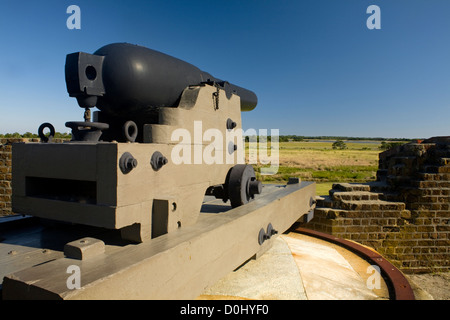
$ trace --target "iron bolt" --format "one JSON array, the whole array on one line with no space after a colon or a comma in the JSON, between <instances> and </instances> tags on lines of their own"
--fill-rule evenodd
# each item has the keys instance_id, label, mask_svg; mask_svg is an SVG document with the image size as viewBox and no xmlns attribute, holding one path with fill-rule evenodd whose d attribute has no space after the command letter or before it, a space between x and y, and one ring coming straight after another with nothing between
<instances>
[{"instance_id":1,"label":"iron bolt","mask_svg":"<svg viewBox=\"0 0 450 320\"><path fill-rule=\"evenodd\" d=\"M137 160L133 158L128 158L126 163L126 167L131 170L137 166Z\"/></svg>"},{"instance_id":2,"label":"iron bolt","mask_svg":"<svg viewBox=\"0 0 450 320\"><path fill-rule=\"evenodd\" d=\"M119 166L122 172L125 174L129 173L132 170L137 167L138 162L137 161L130 153L126 152L121 156L121 157L119 161Z\"/></svg>"},{"instance_id":3,"label":"iron bolt","mask_svg":"<svg viewBox=\"0 0 450 320\"><path fill-rule=\"evenodd\" d=\"M155 171L158 171L162 167L168 163L168 159L161 153L159 151L155 151L152 156L151 159L150 163L152 167Z\"/></svg>"},{"instance_id":4,"label":"iron bolt","mask_svg":"<svg viewBox=\"0 0 450 320\"><path fill-rule=\"evenodd\" d=\"M256 194L260 194L262 190L262 185L261 181L257 181L256 178L252 178L252 179L249 183L249 194L250 196L254 196Z\"/></svg>"}]
</instances>

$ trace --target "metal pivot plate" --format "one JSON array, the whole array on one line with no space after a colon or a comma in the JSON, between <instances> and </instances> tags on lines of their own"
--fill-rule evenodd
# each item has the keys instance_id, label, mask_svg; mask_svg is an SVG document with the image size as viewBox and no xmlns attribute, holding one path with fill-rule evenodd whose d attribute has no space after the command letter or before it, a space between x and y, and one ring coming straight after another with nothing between
<instances>
[{"instance_id":1,"label":"metal pivot plate","mask_svg":"<svg viewBox=\"0 0 450 320\"><path fill-rule=\"evenodd\" d=\"M253 199L255 194L261 194L262 186L261 182L256 180L255 172L252 166L243 164L240 164L235 166L231 169L229 178L228 187L228 192L231 205L234 208L247 203L252 199Z\"/></svg>"},{"instance_id":2,"label":"metal pivot plate","mask_svg":"<svg viewBox=\"0 0 450 320\"><path fill-rule=\"evenodd\" d=\"M94 142L98 141L102 133L102 130L106 130L109 128L109 124L105 123L97 122L70 121L65 123L65 126L72 129L72 141L87 141Z\"/></svg>"}]
</instances>

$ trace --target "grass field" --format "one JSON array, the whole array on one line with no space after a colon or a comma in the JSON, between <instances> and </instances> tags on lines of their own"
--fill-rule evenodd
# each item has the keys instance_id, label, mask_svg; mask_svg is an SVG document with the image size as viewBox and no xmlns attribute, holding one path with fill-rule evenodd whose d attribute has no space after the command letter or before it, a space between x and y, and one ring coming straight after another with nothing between
<instances>
[{"instance_id":1,"label":"grass field","mask_svg":"<svg viewBox=\"0 0 450 320\"><path fill-rule=\"evenodd\" d=\"M361 141L345 142L348 148L342 150L332 149L333 142L319 141L285 142L279 142L279 165L278 172L273 175L263 175L259 174L260 170L264 166L260 164L254 165L258 178L265 183L285 183L289 177L298 177L305 181L315 181L317 184L317 194L322 195L327 194L333 183L340 182L366 182L375 180L378 166L378 155L380 151L379 147L381 143L372 141ZM271 156L269 150L267 155Z\"/></svg>"}]
</instances>

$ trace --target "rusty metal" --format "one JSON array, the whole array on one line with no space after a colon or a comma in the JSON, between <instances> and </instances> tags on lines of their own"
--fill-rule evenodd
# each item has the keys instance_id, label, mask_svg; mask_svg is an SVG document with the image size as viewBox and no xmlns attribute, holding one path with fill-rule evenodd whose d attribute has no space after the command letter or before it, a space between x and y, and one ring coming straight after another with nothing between
<instances>
[{"instance_id":1,"label":"rusty metal","mask_svg":"<svg viewBox=\"0 0 450 320\"><path fill-rule=\"evenodd\" d=\"M321 232L300 227L294 226L291 231L318 238L341 246L353 252L368 261L368 262L378 266L385 281L388 286L391 300L416 300L412 289L408 281L400 270L399 270L382 256L376 252L356 243Z\"/></svg>"}]
</instances>

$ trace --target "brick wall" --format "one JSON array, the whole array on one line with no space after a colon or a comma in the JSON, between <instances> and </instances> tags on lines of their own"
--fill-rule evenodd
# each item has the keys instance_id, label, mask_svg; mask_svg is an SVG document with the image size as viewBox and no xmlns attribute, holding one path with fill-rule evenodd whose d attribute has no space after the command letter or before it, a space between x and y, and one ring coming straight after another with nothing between
<instances>
[{"instance_id":1,"label":"brick wall","mask_svg":"<svg viewBox=\"0 0 450 320\"><path fill-rule=\"evenodd\" d=\"M0 216L10 215L13 214L11 207L11 198L12 190L11 186L12 180L12 143L29 142L38 142L41 140L37 138L0 138ZM59 139L54 139L53 142L62 142L65 140Z\"/></svg>"},{"instance_id":2,"label":"brick wall","mask_svg":"<svg viewBox=\"0 0 450 320\"><path fill-rule=\"evenodd\" d=\"M40 142L40 138L0 138L0 216L2 216L14 214L11 209L11 200L12 190L11 186L12 182L12 143L31 142ZM58 138L53 140L54 143L61 143L67 140L63 139Z\"/></svg>"},{"instance_id":3,"label":"brick wall","mask_svg":"<svg viewBox=\"0 0 450 320\"><path fill-rule=\"evenodd\" d=\"M365 184L335 184L327 197L318 201L314 219L303 227L309 228L356 241L375 249L403 271L408 273L450 271L450 137L437 137L425 140L421 143L412 143L380 153L379 169L377 173L378 181Z\"/></svg>"},{"instance_id":4,"label":"brick wall","mask_svg":"<svg viewBox=\"0 0 450 320\"><path fill-rule=\"evenodd\" d=\"M38 141L38 139L9 138L0 138L0 216L8 215L12 214L11 207L11 196L12 192L11 188L12 174L12 143L28 141L33 140Z\"/></svg>"},{"instance_id":5,"label":"brick wall","mask_svg":"<svg viewBox=\"0 0 450 320\"><path fill-rule=\"evenodd\" d=\"M0 216L11 214L11 182L12 178L11 169L11 145L5 144L1 140L5 140L1 138L0 142Z\"/></svg>"}]
</instances>

